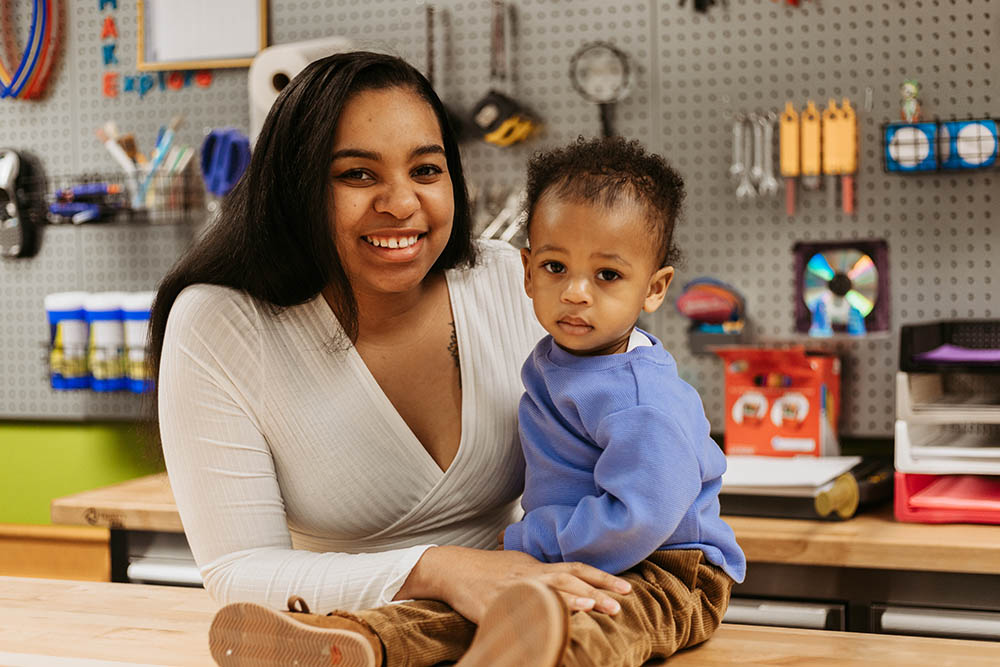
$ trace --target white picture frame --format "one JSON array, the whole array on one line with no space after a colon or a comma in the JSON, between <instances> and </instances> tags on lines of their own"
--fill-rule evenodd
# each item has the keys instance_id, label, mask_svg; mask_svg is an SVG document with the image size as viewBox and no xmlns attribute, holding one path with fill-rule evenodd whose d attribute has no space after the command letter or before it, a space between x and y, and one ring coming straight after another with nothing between
<instances>
[{"instance_id":1,"label":"white picture frame","mask_svg":"<svg viewBox=\"0 0 1000 667\"><path fill-rule=\"evenodd\" d=\"M248 67L254 56L267 45L267 0L138 0L138 47L137 68L142 71L230 68Z\"/></svg>"}]
</instances>

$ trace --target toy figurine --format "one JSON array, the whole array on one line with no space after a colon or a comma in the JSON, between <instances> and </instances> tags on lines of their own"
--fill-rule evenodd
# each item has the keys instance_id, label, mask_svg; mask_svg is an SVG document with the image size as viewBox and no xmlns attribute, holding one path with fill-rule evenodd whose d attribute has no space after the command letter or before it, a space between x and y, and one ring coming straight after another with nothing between
<instances>
[{"instance_id":1,"label":"toy figurine","mask_svg":"<svg viewBox=\"0 0 1000 667\"><path fill-rule=\"evenodd\" d=\"M921 109L918 97L920 90L920 86L918 82L914 80L905 80L901 86L900 91L902 99L901 104L901 114L903 121L911 123L917 123L920 119Z\"/></svg>"},{"instance_id":2,"label":"toy figurine","mask_svg":"<svg viewBox=\"0 0 1000 667\"><path fill-rule=\"evenodd\" d=\"M849 335L862 336L866 334L866 329L864 321L864 316L858 309L853 306L851 306L849 311L847 323L847 332Z\"/></svg>"},{"instance_id":3,"label":"toy figurine","mask_svg":"<svg viewBox=\"0 0 1000 667\"><path fill-rule=\"evenodd\" d=\"M810 336L817 337L829 337L833 335L833 331L829 319L826 304L822 299L816 301L812 311L812 322L808 332Z\"/></svg>"}]
</instances>

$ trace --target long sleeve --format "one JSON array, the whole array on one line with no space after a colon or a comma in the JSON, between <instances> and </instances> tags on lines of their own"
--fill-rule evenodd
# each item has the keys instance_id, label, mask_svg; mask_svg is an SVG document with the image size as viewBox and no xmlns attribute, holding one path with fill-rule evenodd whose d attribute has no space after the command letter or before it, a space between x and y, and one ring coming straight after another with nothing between
<instances>
[{"instance_id":1,"label":"long sleeve","mask_svg":"<svg viewBox=\"0 0 1000 667\"><path fill-rule=\"evenodd\" d=\"M581 561L615 574L627 570L659 549L699 549L738 582L745 575L745 558L730 527L720 518L718 495L727 460L709 434L710 426L696 390L678 377L674 360L652 336L653 346L640 346L621 354L583 357L570 354L548 337L542 340L522 367L523 393L519 408L519 428L525 461L524 519L505 528L503 548L522 551L548 562Z\"/></svg>"},{"instance_id":2,"label":"long sleeve","mask_svg":"<svg viewBox=\"0 0 1000 667\"><path fill-rule=\"evenodd\" d=\"M211 291L204 288L184 291L171 310L164 345L159 382L159 412L164 455L180 516L208 592L220 603L248 600L282 608L291 594L301 595L317 613L334 609L359 609L389 603L428 545L363 554L321 553L293 549L274 460L256 415L262 399L260 336L256 313L246 301L210 299Z\"/></svg>"},{"instance_id":3,"label":"long sleeve","mask_svg":"<svg viewBox=\"0 0 1000 667\"><path fill-rule=\"evenodd\" d=\"M545 505L527 512L521 523L510 526L505 534L505 548L523 551L545 561L580 561L613 573L627 570L647 557L675 533L701 490L702 476L698 459L689 437L675 420L654 407L637 406L604 417L596 432L596 441L605 445L593 471L597 494L582 497L575 506Z\"/></svg>"}]
</instances>

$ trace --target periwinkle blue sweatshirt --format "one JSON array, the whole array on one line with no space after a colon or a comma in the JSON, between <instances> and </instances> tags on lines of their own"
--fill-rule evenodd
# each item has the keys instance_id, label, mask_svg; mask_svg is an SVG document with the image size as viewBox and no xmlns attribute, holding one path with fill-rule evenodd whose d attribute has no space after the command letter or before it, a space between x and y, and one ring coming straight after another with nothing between
<instances>
[{"instance_id":1,"label":"periwinkle blue sweatshirt","mask_svg":"<svg viewBox=\"0 0 1000 667\"><path fill-rule=\"evenodd\" d=\"M525 390L519 406L519 428L526 465L523 520L506 528L503 549L521 551L547 562L580 561L614 574L626 571L660 549L699 549L738 583L744 580L746 561L732 530L720 517L718 496L727 459L709 435L709 425L698 393L678 376L675 361L656 338L641 331L654 343L618 354L586 357L576 356L559 347L549 335L542 339L521 369Z\"/></svg>"}]
</instances>

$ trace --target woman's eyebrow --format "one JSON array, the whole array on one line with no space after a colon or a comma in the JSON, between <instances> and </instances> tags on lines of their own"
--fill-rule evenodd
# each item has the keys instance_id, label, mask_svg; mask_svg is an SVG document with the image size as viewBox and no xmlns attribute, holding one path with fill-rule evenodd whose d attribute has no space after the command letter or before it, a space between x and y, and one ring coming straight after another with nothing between
<instances>
[{"instance_id":1,"label":"woman's eyebrow","mask_svg":"<svg viewBox=\"0 0 1000 667\"><path fill-rule=\"evenodd\" d=\"M346 148L334 152L332 156L332 160L336 160L342 158L358 158L376 161L381 161L381 156L379 153L360 149Z\"/></svg>"},{"instance_id":2,"label":"woman's eyebrow","mask_svg":"<svg viewBox=\"0 0 1000 667\"><path fill-rule=\"evenodd\" d=\"M334 152L332 156L332 160L344 158L357 158L375 161L382 161L382 155L377 152L353 148L346 148ZM445 154L445 150L441 145L435 144L429 144L414 148L410 154L410 158L431 154Z\"/></svg>"},{"instance_id":3,"label":"woman's eyebrow","mask_svg":"<svg viewBox=\"0 0 1000 667\"><path fill-rule=\"evenodd\" d=\"M411 151L410 158L431 154L445 154L444 148L438 144L429 144L427 145L420 146Z\"/></svg>"}]
</instances>

